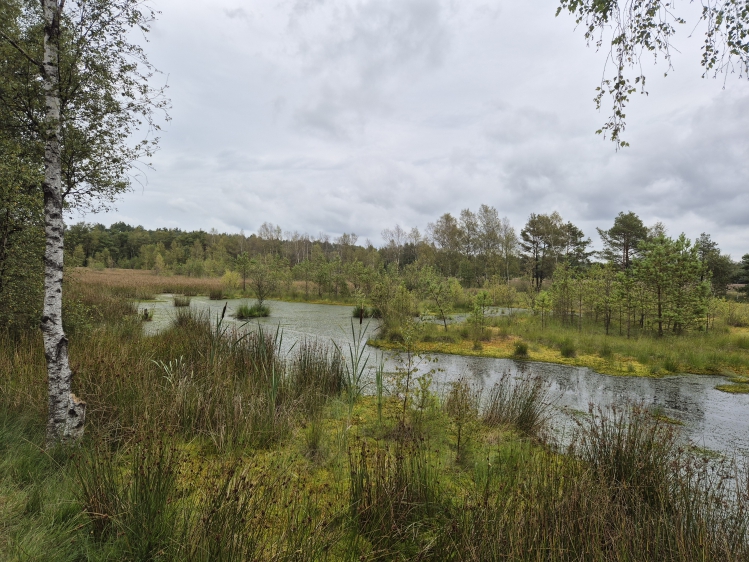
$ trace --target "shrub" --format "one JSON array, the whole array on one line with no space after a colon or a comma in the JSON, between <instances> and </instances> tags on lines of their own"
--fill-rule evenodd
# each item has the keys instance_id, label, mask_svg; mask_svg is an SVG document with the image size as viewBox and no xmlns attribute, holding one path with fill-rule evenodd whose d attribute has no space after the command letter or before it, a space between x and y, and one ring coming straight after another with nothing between
<instances>
[{"instance_id":1,"label":"shrub","mask_svg":"<svg viewBox=\"0 0 749 562\"><path fill-rule=\"evenodd\" d=\"M599 356L605 359L610 359L613 355L613 351L608 342L604 342L599 351Z\"/></svg>"},{"instance_id":2,"label":"shrub","mask_svg":"<svg viewBox=\"0 0 749 562\"><path fill-rule=\"evenodd\" d=\"M224 298L224 292L223 290L219 288L220 289L211 289L209 293L209 299L212 300L223 300Z\"/></svg>"},{"instance_id":3,"label":"shrub","mask_svg":"<svg viewBox=\"0 0 749 562\"><path fill-rule=\"evenodd\" d=\"M247 319L261 317L268 317L270 314L270 307L256 303L252 305L243 304L238 307L234 316L238 319Z\"/></svg>"}]
</instances>

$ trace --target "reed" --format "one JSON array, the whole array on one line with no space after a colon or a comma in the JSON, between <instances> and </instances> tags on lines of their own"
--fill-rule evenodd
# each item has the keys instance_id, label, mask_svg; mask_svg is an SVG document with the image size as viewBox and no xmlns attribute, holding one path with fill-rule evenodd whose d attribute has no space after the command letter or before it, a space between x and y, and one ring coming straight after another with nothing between
<instances>
[{"instance_id":1,"label":"reed","mask_svg":"<svg viewBox=\"0 0 749 562\"><path fill-rule=\"evenodd\" d=\"M191 302L191 297L184 295L175 295L173 298L173 303L175 307L189 307Z\"/></svg>"},{"instance_id":2,"label":"reed","mask_svg":"<svg viewBox=\"0 0 749 562\"><path fill-rule=\"evenodd\" d=\"M256 303L251 305L245 303L240 305L235 312L235 317L238 319L247 319L270 316L270 308L265 305L261 305Z\"/></svg>"},{"instance_id":3,"label":"reed","mask_svg":"<svg viewBox=\"0 0 749 562\"><path fill-rule=\"evenodd\" d=\"M483 408L481 418L486 425L496 427L508 426L513 427L529 435L538 435L547 422L550 413L547 392L547 386L542 379L534 377L524 377L513 380L509 373L505 372L497 383L490 389L486 403Z\"/></svg>"},{"instance_id":4,"label":"reed","mask_svg":"<svg viewBox=\"0 0 749 562\"><path fill-rule=\"evenodd\" d=\"M46 403L45 362L39 334L0 334L0 414L0 550L8 559L59 560L107 559L214 560L590 560L741 561L749 559L749 477L745 466L731 459L713 459L680 446L677 426L666 426L638 408L592 411L575 428L571 446L562 450L546 439L542 430L548 406L543 383L531 377L515 380L504 374L479 402L476 389L464 383L453 386L440 407L423 408L438 401L425 387L420 396L404 403L410 420L419 411L423 421L405 432L402 396L387 393L381 368L376 397L357 396L350 405L346 390L350 380L340 351L316 341L302 342L284 356L282 331L240 328L187 308L177 311L174 326L148 338L136 329L141 318L123 296L72 289L65 294L76 296L82 318L69 348L77 392L88 401L87 437L76 449L43 450Z\"/></svg>"}]
</instances>

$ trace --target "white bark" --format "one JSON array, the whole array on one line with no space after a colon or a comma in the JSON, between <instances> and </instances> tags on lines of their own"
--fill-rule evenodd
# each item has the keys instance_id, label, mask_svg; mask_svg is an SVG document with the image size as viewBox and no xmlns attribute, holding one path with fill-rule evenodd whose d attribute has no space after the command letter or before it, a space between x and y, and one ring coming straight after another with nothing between
<instances>
[{"instance_id":1,"label":"white bark","mask_svg":"<svg viewBox=\"0 0 749 562\"><path fill-rule=\"evenodd\" d=\"M68 341L62 328L62 295L64 234L63 215L63 201L61 180L60 113L58 50L60 18L64 0L43 0L44 20L44 40L43 85L45 93L46 108L44 200L46 245L45 258L44 304L41 324L48 375L49 408L47 426L47 444L52 445L59 442L79 439L83 433L85 417L85 403L77 399L71 392L72 373L69 366L68 353Z\"/></svg>"}]
</instances>

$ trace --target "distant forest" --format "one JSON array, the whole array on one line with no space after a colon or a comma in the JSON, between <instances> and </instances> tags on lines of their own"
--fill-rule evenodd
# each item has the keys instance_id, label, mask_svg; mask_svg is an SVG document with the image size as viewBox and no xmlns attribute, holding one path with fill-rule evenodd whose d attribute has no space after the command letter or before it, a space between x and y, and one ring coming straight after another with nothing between
<instances>
[{"instance_id":1,"label":"distant forest","mask_svg":"<svg viewBox=\"0 0 749 562\"><path fill-rule=\"evenodd\" d=\"M665 235L667 229L660 223L647 228L634 213L620 213L608 229L597 229L605 248L597 253L590 249L591 241L574 223L564 221L558 213L532 214L519 232L491 206L482 205L476 213L466 208L456 218L448 212L429 225L424 233L415 228L408 230L398 225L382 230L383 245L377 246L369 240L362 242L355 233L345 233L335 239L323 234L315 237L295 231L284 231L281 227L266 222L251 235L160 228L153 231L119 222L109 226L80 222L68 227L66 233L66 265L99 268L119 268L152 270L161 274L179 274L196 277L219 276L236 269L237 259L244 254L251 259L263 256L272 256L291 270L292 278L316 282L321 293L345 293L349 285L358 287L365 271L393 268L400 271L427 266L433 267L440 276L456 278L466 288L483 286L488 280L526 278L539 290L561 264L582 271L597 262L610 262L625 270L637 258L639 245L651 238ZM739 263L724 254L708 234L703 233L693 244L710 280L714 295L724 295L729 284L745 284L748 280L749 253Z\"/></svg>"}]
</instances>

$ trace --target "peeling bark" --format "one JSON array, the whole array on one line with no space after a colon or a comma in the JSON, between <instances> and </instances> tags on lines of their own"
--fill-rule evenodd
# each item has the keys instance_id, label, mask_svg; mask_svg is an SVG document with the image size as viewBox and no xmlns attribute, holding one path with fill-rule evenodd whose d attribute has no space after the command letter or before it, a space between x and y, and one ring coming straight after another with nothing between
<instances>
[{"instance_id":1,"label":"peeling bark","mask_svg":"<svg viewBox=\"0 0 749 562\"><path fill-rule=\"evenodd\" d=\"M76 440L82 437L85 419L85 403L71 393L72 373L69 366L68 341L62 328L62 294L64 237L61 151L60 140L60 106L58 49L60 33L60 16L65 0L43 0L44 22L44 39L43 84L46 108L45 147L44 161L45 175L43 184L46 244L45 249L44 302L41 324L48 375L49 406L46 437L48 446L61 442Z\"/></svg>"}]
</instances>

